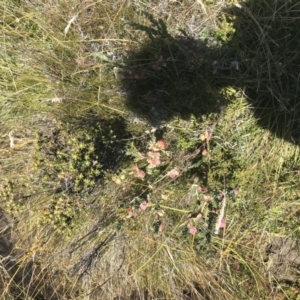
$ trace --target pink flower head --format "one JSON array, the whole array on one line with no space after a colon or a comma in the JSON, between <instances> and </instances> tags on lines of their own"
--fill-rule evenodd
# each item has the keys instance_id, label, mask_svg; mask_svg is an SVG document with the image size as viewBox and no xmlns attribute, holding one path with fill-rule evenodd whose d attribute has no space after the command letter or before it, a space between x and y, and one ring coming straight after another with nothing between
<instances>
[{"instance_id":1,"label":"pink flower head","mask_svg":"<svg viewBox=\"0 0 300 300\"><path fill-rule=\"evenodd\" d=\"M197 232L197 228L195 226L191 226L189 229L189 233L193 235L195 235Z\"/></svg>"},{"instance_id":2,"label":"pink flower head","mask_svg":"<svg viewBox=\"0 0 300 300\"><path fill-rule=\"evenodd\" d=\"M161 70L162 69L159 65L158 63L154 63L152 66L152 70L153 69L157 71Z\"/></svg>"},{"instance_id":3,"label":"pink flower head","mask_svg":"<svg viewBox=\"0 0 300 300\"><path fill-rule=\"evenodd\" d=\"M159 165L161 163L160 158L160 153L149 151L147 154L148 158L147 160L150 165L150 167L155 167Z\"/></svg>"},{"instance_id":4,"label":"pink flower head","mask_svg":"<svg viewBox=\"0 0 300 300\"><path fill-rule=\"evenodd\" d=\"M224 201L225 197L225 194L222 192L220 192L220 201Z\"/></svg>"},{"instance_id":5,"label":"pink flower head","mask_svg":"<svg viewBox=\"0 0 300 300\"><path fill-rule=\"evenodd\" d=\"M145 172L141 170L136 166L135 166L130 170L132 171L134 176L141 179L144 179L145 175Z\"/></svg>"},{"instance_id":6,"label":"pink flower head","mask_svg":"<svg viewBox=\"0 0 300 300\"><path fill-rule=\"evenodd\" d=\"M149 202L144 202L146 201L142 202L139 206L139 208L141 211L145 211L148 207L151 207L151 203Z\"/></svg>"},{"instance_id":7,"label":"pink flower head","mask_svg":"<svg viewBox=\"0 0 300 300\"><path fill-rule=\"evenodd\" d=\"M222 219L220 223L219 229L220 228L225 228L226 224L226 220L224 219Z\"/></svg>"},{"instance_id":8,"label":"pink flower head","mask_svg":"<svg viewBox=\"0 0 300 300\"><path fill-rule=\"evenodd\" d=\"M156 70L161 70L163 66L164 67L166 66L166 62L165 64L164 61L162 54L158 59L152 66L153 69Z\"/></svg>"},{"instance_id":9,"label":"pink flower head","mask_svg":"<svg viewBox=\"0 0 300 300\"><path fill-rule=\"evenodd\" d=\"M197 190L200 192L203 192L204 193L208 191L206 187L197 186Z\"/></svg>"},{"instance_id":10,"label":"pink flower head","mask_svg":"<svg viewBox=\"0 0 300 300\"><path fill-rule=\"evenodd\" d=\"M149 145L149 149L153 151L158 152L156 151L166 150L167 148L166 144L164 140L158 140L158 141L154 143L155 142L151 142Z\"/></svg>"},{"instance_id":11,"label":"pink flower head","mask_svg":"<svg viewBox=\"0 0 300 300\"><path fill-rule=\"evenodd\" d=\"M162 232L164 228L164 224L161 220L159 228L159 232Z\"/></svg>"},{"instance_id":12,"label":"pink flower head","mask_svg":"<svg viewBox=\"0 0 300 300\"><path fill-rule=\"evenodd\" d=\"M179 176L180 175L180 171L176 168L172 169L171 171L169 171L167 175L168 175L168 177L173 179Z\"/></svg>"},{"instance_id":13,"label":"pink flower head","mask_svg":"<svg viewBox=\"0 0 300 300\"><path fill-rule=\"evenodd\" d=\"M129 219L131 217L137 217L138 216L137 213L134 208L130 208L128 211L128 215Z\"/></svg>"},{"instance_id":14,"label":"pink flower head","mask_svg":"<svg viewBox=\"0 0 300 300\"><path fill-rule=\"evenodd\" d=\"M132 167L131 171L134 173L138 172L139 170L140 169L136 166Z\"/></svg>"},{"instance_id":15,"label":"pink flower head","mask_svg":"<svg viewBox=\"0 0 300 300\"><path fill-rule=\"evenodd\" d=\"M209 153L208 152L205 148L202 152L202 155L205 156Z\"/></svg>"},{"instance_id":16,"label":"pink flower head","mask_svg":"<svg viewBox=\"0 0 300 300\"><path fill-rule=\"evenodd\" d=\"M164 140L160 140L156 142L156 146L161 150L166 150L167 148L166 144Z\"/></svg>"}]
</instances>

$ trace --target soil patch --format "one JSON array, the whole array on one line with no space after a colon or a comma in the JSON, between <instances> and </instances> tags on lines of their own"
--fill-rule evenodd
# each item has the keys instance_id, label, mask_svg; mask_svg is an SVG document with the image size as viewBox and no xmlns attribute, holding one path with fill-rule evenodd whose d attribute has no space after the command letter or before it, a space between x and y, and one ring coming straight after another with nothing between
<instances>
[{"instance_id":1,"label":"soil patch","mask_svg":"<svg viewBox=\"0 0 300 300\"><path fill-rule=\"evenodd\" d=\"M299 283L300 279L300 241L287 237L273 237L270 244L267 247L267 251L269 266L269 270L274 277L278 282L293 283Z\"/></svg>"}]
</instances>

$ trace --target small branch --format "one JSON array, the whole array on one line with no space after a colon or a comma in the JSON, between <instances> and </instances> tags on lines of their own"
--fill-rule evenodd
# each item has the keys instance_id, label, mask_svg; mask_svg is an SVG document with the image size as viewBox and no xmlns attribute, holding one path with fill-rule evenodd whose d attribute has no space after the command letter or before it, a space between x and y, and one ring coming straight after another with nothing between
<instances>
[{"instance_id":1,"label":"small branch","mask_svg":"<svg viewBox=\"0 0 300 300\"><path fill-rule=\"evenodd\" d=\"M14 130L11 130L8 135L10 142L10 148L14 148L14 144L15 146L14 141L14 137L13 136Z\"/></svg>"},{"instance_id":2,"label":"small branch","mask_svg":"<svg viewBox=\"0 0 300 300\"><path fill-rule=\"evenodd\" d=\"M216 224L215 232L216 236L219 232L220 227L221 229L221 224L225 214L226 202L226 198L225 193L222 193L222 204L218 217Z\"/></svg>"}]
</instances>

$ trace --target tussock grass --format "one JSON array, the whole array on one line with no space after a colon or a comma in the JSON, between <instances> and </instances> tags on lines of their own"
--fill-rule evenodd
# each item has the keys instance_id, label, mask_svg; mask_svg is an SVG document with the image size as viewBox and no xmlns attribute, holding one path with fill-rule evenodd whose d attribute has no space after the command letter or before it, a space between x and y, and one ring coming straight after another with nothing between
<instances>
[{"instance_id":1,"label":"tussock grass","mask_svg":"<svg viewBox=\"0 0 300 300\"><path fill-rule=\"evenodd\" d=\"M271 271L266 249L274 236L299 238L297 220L299 212L298 79L298 4L291 1L247 1L242 4L231 1L78 1L2 1L0 5L1 18L0 91L1 148L0 157L0 178L1 208L11 220L9 227L13 249L4 250L0 279L3 299L272 299L294 299L292 285L283 285ZM216 228L216 224L226 220L225 228Z\"/></svg>"},{"instance_id":2,"label":"tussock grass","mask_svg":"<svg viewBox=\"0 0 300 300\"><path fill-rule=\"evenodd\" d=\"M255 107L255 113L261 125L268 128L278 136L297 143L299 133L298 92L298 73L295 67L299 65L299 34L296 29L299 23L299 19L297 16L299 9L299 4L293 1L265 1L261 4L254 1L249 1L244 5L229 11L229 15L233 15L235 19L234 25L236 33L233 38L232 43L244 64L245 73L241 79L241 81Z\"/></svg>"}]
</instances>

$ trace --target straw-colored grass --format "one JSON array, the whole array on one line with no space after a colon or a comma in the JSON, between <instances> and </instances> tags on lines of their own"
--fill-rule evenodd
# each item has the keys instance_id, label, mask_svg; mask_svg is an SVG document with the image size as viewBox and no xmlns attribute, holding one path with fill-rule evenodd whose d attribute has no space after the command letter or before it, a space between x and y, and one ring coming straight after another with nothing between
<instances>
[{"instance_id":1,"label":"straw-colored grass","mask_svg":"<svg viewBox=\"0 0 300 300\"><path fill-rule=\"evenodd\" d=\"M1 20L0 52L0 193L1 197L0 280L1 299L297 299L298 277L287 283L279 280L266 251L274 236L298 239L299 157L298 93L299 39L298 29L300 5L295 1L191 1L70 1L66 0L40 1L0 1Z\"/></svg>"}]
</instances>

